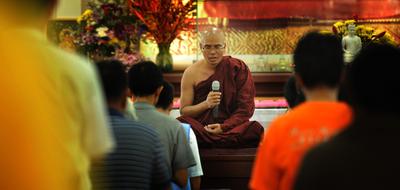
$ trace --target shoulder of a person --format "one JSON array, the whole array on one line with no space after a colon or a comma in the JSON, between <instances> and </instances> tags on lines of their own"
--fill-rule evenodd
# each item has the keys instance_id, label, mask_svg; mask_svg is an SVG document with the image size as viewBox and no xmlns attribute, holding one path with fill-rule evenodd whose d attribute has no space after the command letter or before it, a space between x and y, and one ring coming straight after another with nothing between
<instances>
[{"instance_id":1,"label":"shoulder of a person","mask_svg":"<svg viewBox=\"0 0 400 190\"><path fill-rule=\"evenodd\" d=\"M140 122L141 121L136 121L124 118L111 116L111 120L113 128L119 128L117 127L123 128L121 127L128 128L129 128L136 132L145 133L158 138L158 134L156 130L148 124Z\"/></svg>"},{"instance_id":2,"label":"shoulder of a person","mask_svg":"<svg viewBox=\"0 0 400 190\"><path fill-rule=\"evenodd\" d=\"M301 114L298 110L298 106L297 105L294 109L283 115L279 116L271 122L271 123L267 130L267 134L272 132L273 136L274 136L278 134L281 135L288 135L290 130L295 126L297 125L301 126L301 123L303 119L307 119L302 117L302 112Z\"/></svg>"},{"instance_id":3,"label":"shoulder of a person","mask_svg":"<svg viewBox=\"0 0 400 190\"><path fill-rule=\"evenodd\" d=\"M267 133L274 135L278 133L283 130L289 126L290 126L292 121L288 118L290 118L290 113L287 113L287 114L279 116L271 122L268 128L267 129Z\"/></svg>"},{"instance_id":4,"label":"shoulder of a person","mask_svg":"<svg viewBox=\"0 0 400 190\"><path fill-rule=\"evenodd\" d=\"M235 66L244 66L246 65L245 62L240 59L232 57L233 56L224 56L224 58L223 59L227 61L227 63L228 61L230 65Z\"/></svg>"},{"instance_id":5,"label":"shoulder of a person","mask_svg":"<svg viewBox=\"0 0 400 190\"><path fill-rule=\"evenodd\" d=\"M287 113L277 117L273 122L275 124L281 126L292 125L299 116L298 106L301 106L299 105L293 109L287 112Z\"/></svg>"},{"instance_id":6,"label":"shoulder of a person","mask_svg":"<svg viewBox=\"0 0 400 190\"><path fill-rule=\"evenodd\" d=\"M181 128L181 125L179 121L172 117L168 115L162 113L158 113L160 114L157 114L164 123L165 125L176 128Z\"/></svg>"},{"instance_id":7,"label":"shoulder of a person","mask_svg":"<svg viewBox=\"0 0 400 190\"><path fill-rule=\"evenodd\" d=\"M185 70L183 74L183 78L185 79L186 84L189 84L194 85L195 81L195 80L197 77L197 75L202 68L201 68L204 63L205 60L200 60L195 63L191 65L187 68Z\"/></svg>"},{"instance_id":8,"label":"shoulder of a person","mask_svg":"<svg viewBox=\"0 0 400 190\"><path fill-rule=\"evenodd\" d=\"M158 134L156 130L148 124L147 124L137 121L127 119L125 120L129 120L130 125L141 130L146 132L147 133L151 134L155 136L157 136L157 134Z\"/></svg>"},{"instance_id":9,"label":"shoulder of a person","mask_svg":"<svg viewBox=\"0 0 400 190\"><path fill-rule=\"evenodd\" d=\"M82 56L68 52L65 51L57 47L51 47L49 53L53 53L49 56L54 56L58 61L59 67L61 67L65 70L73 71L76 75L82 74L83 75L78 77L81 77L89 75L94 75L95 71L94 65L93 64L90 60L85 58Z\"/></svg>"},{"instance_id":10,"label":"shoulder of a person","mask_svg":"<svg viewBox=\"0 0 400 190\"><path fill-rule=\"evenodd\" d=\"M309 164L315 163L321 166L327 165L329 163L323 164L326 162L330 162L331 164L336 161L341 161L336 158L339 156L343 153L343 149L337 146L336 141L335 143L336 140L331 139L327 141L319 144L318 144L309 150L307 154L305 155L304 160L308 162L309 162Z\"/></svg>"},{"instance_id":11,"label":"shoulder of a person","mask_svg":"<svg viewBox=\"0 0 400 190\"><path fill-rule=\"evenodd\" d=\"M332 136L329 140L319 144L319 145L314 147L313 149L314 153L315 154L322 157L322 156L326 159L334 159L343 155L344 151L345 152L351 153L351 151L345 149L351 149L352 144L355 142L351 140L355 137L354 133L358 133L357 128L358 127L352 126L348 126L342 130L338 133Z\"/></svg>"},{"instance_id":12,"label":"shoulder of a person","mask_svg":"<svg viewBox=\"0 0 400 190\"><path fill-rule=\"evenodd\" d=\"M248 70L248 68L244 61L243 61L240 59L229 56L224 56L223 60L227 65L229 68L229 70L232 70L237 72L242 71Z\"/></svg>"},{"instance_id":13,"label":"shoulder of a person","mask_svg":"<svg viewBox=\"0 0 400 190\"><path fill-rule=\"evenodd\" d=\"M195 74L199 69L202 65L203 63L204 65L205 60L201 59L203 60L200 60L191 65L185 69L184 73L189 74Z\"/></svg>"}]
</instances>

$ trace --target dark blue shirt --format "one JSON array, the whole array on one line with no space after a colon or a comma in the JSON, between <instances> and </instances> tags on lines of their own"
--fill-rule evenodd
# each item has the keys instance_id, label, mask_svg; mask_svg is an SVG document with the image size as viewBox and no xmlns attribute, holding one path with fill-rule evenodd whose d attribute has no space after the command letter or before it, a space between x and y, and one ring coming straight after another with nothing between
<instances>
[{"instance_id":1,"label":"dark blue shirt","mask_svg":"<svg viewBox=\"0 0 400 190\"><path fill-rule=\"evenodd\" d=\"M94 163L92 171L92 179L94 189L161 189L170 184L171 173L168 169L168 164L165 153L158 134L152 127L133 121L127 119L119 112L113 109L109 109L109 113L117 146L115 150L106 157L103 163Z\"/></svg>"}]
</instances>

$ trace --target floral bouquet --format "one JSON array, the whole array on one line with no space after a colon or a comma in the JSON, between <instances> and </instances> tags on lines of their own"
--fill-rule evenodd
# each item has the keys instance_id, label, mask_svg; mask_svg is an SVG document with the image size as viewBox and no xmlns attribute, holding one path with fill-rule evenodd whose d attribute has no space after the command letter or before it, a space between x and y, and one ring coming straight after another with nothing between
<instances>
[{"instance_id":1,"label":"floral bouquet","mask_svg":"<svg viewBox=\"0 0 400 190\"><path fill-rule=\"evenodd\" d=\"M351 24L352 24L356 25L356 35L360 37L362 42L364 48L365 47L371 43L386 43L395 46L399 45L398 44L394 38L390 34L390 33L382 29L379 29L363 25L358 25L357 26L356 22L355 20L348 20L344 21L341 21L334 23L332 29L333 33L341 38L347 34L348 30L347 26Z\"/></svg>"},{"instance_id":2,"label":"floral bouquet","mask_svg":"<svg viewBox=\"0 0 400 190\"><path fill-rule=\"evenodd\" d=\"M120 60L128 67L135 63L139 62L142 58L139 52L137 51L140 37L145 30L145 28L137 17L129 11L125 0L96 0L88 3L88 8L77 20L79 28L75 36L78 51L88 56L93 59L114 58Z\"/></svg>"},{"instance_id":3,"label":"floral bouquet","mask_svg":"<svg viewBox=\"0 0 400 190\"><path fill-rule=\"evenodd\" d=\"M157 44L165 43L170 44L175 38L179 37L180 31L187 31L193 29L192 20L193 22L193 18L188 14L196 9L196 0L188 0L185 5L182 1L184 0L128 0L131 11L133 13L146 25L149 33L149 37L151 37L155 40Z\"/></svg>"},{"instance_id":4,"label":"floral bouquet","mask_svg":"<svg viewBox=\"0 0 400 190\"><path fill-rule=\"evenodd\" d=\"M196 0L186 0L186 4L182 2L185 0L127 0L129 5L130 11L134 14L146 25L148 34L145 34L157 43L159 50L156 60L156 63L160 66L163 71L167 72L172 71L172 57L169 51L170 45L174 39L179 38L182 31L189 31L194 29L193 20L194 22L194 17L192 13L196 8Z\"/></svg>"}]
</instances>

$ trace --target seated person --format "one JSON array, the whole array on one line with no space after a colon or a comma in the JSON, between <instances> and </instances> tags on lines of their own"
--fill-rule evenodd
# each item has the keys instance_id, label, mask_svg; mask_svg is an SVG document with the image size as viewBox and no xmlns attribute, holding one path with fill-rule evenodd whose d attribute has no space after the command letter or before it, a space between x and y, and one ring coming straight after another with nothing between
<instances>
[{"instance_id":1,"label":"seated person","mask_svg":"<svg viewBox=\"0 0 400 190\"><path fill-rule=\"evenodd\" d=\"M365 190L388 189L400 189L400 185L398 182L398 170L400 167L400 154L396 151L400 145L399 137L400 131L400 114L398 96L400 79L398 75L400 55L400 49L389 45L384 45L370 44L362 50L354 60L351 67L346 81L349 85L349 95L351 104L355 115L354 120L349 126L333 138L314 148L306 154L299 170L294 187L295 190L349 190L360 189Z\"/></svg>"},{"instance_id":2,"label":"seated person","mask_svg":"<svg viewBox=\"0 0 400 190\"><path fill-rule=\"evenodd\" d=\"M226 46L224 36L221 30L214 28L210 28L202 33L200 46L205 59L201 60L190 66L184 72L181 84L181 106L180 111L182 116L177 119L182 122L190 124L197 137L198 142L200 147L219 147L224 148L247 147L257 147L263 133L263 128L257 121L249 121L254 112L255 106L254 101L255 93L255 89L250 70L243 61L229 56L223 56ZM217 81L220 83L218 92L211 91L213 81Z\"/></svg>"},{"instance_id":3,"label":"seated person","mask_svg":"<svg viewBox=\"0 0 400 190\"><path fill-rule=\"evenodd\" d=\"M305 101L305 98L303 93L300 88L298 83L294 75L292 75L287 81L285 84L284 89L284 96L286 100L288 103L290 109L292 109L296 106Z\"/></svg>"},{"instance_id":4,"label":"seated person","mask_svg":"<svg viewBox=\"0 0 400 190\"><path fill-rule=\"evenodd\" d=\"M250 188L254 190L274 189L279 190L291 190L293 181L300 161L307 150L318 143L327 139L341 130L349 124L351 120L351 109L347 104L338 101L337 95L344 69L343 55L340 42L334 35L326 35L316 32L312 32L305 35L298 43L294 51L295 75L306 98L305 102L297 106L292 110L286 114L276 119L271 123L263 141L258 149L258 151L254 165L250 184Z\"/></svg>"},{"instance_id":5,"label":"seated person","mask_svg":"<svg viewBox=\"0 0 400 190\"><path fill-rule=\"evenodd\" d=\"M118 61L103 61L96 63L106 98L113 131L117 145L115 150L105 158L104 162L96 162L91 169L94 189L166 189L170 187L171 172L168 169L168 164L166 160L166 155L158 134L152 127L127 119L123 114L126 108L126 98L128 90L127 83L127 77L122 63Z\"/></svg>"},{"instance_id":6,"label":"seated person","mask_svg":"<svg viewBox=\"0 0 400 190\"><path fill-rule=\"evenodd\" d=\"M133 120L137 120L137 118L133 104L132 98L128 95L126 102L126 108L124 112L124 116L129 119Z\"/></svg>"},{"instance_id":7,"label":"seated person","mask_svg":"<svg viewBox=\"0 0 400 190\"><path fill-rule=\"evenodd\" d=\"M135 99L134 106L137 118L139 122L147 124L154 128L158 133L164 146L164 149L167 155L167 159L174 182L184 188L187 184L188 174L187 169L197 164L196 163L194 157L186 137L185 131L181 125L177 120L157 111L155 105L163 88L163 76L160 70L153 62L148 61L144 61L136 64L131 67L128 73L129 77L128 78L129 87Z\"/></svg>"},{"instance_id":8,"label":"seated person","mask_svg":"<svg viewBox=\"0 0 400 190\"><path fill-rule=\"evenodd\" d=\"M362 42L360 37L356 35L356 28L354 24L349 24L348 27L348 34L342 38L342 45L344 53L344 59L345 63L350 63L361 49L362 47Z\"/></svg>"},{"instance_id":9,"label":"seated person","mask_svg":"<svg viewBox=\"0 0 400 190\"><path fill-rule=\"evenodd\" d=\"M201 180L200 176L204 175L203 174L198 148L196 137L193 131L194 130L190 130L190 125L182 123L182 125L186 125L186 126L189 131L190 132L186 135L189 135L189 143L195 159L196 161L196 166L191 167L187 170L189 170L190 184L188 184L188 186L190 185L190 189L195 190L200 190L200 186ZM162 113L169 115L171 110L172 110L174 96L174 90L173 86L169 83L164 81L163 86L163 90L162 90L157 103L156 106L157 110ZM187 131L186 129L185 127L185 131Z\"/></svg>"}]
</instances>

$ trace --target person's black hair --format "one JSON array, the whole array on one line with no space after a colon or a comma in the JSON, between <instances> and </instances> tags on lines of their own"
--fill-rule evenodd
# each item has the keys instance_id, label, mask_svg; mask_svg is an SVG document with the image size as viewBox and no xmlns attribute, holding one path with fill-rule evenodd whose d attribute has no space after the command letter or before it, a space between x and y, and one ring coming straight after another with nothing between
<instances>
[{"instance_id":1,"label":"person's black hair","mask_svg":"<svg viewBox=\"0 0 400 190\"><path fill-rule=\"evenodd\" d=\"M103 60L105 61L100 61L95 63L101 80L101 82L107 101L117 101L121 99L121 98L125 98L124 95L127 89L127 77L126 73L124 69L124 65L119 61L115 60Z\"/></svg>"},{"instance_id":2,"label":"person's black hair","mask_svg":"<svg viewBox=\"0 0 400 190\"><path fill-rule=\"evenodd\" d=\"M342 47L340 40L336 36L327 34L322 34L315 31L307 34L300 39L294 51L294 60L295 68L294 66L295 73L299 75L302 80L305 87L311 89L321 85L329 87L336 87L339 85L344 66Z\"/></svg>"},{"instance_id":3,"label":"person's black hair","mask_svg":"<svg viewBox=\"0 0 400 190\"><path fill-rule=\"evenodd\" d=\"M60 0L9 0L5 2L4 2L6 6L11 6L8 8L10 8L17 11L23 15L39 16L47 14L50 10L50 9L54 8L56 4Z\"/></svg>"},{"instance_id":4,"label":"person's black hair","mask_svg":"<svg viewBox=\"0 0 400 190\"><path fill-rule=\"evenodd\" d=\"M400 113L400 101L398 101L400 94L400 81L399 72L400 50L393 46L385 44L370 44L370 45L362 49L358 55L354 59L347 76L351 102L355 107L369 112L392 113Z\"/></svg>"},{"instance_id":5,"label":"person's black hair","mask_svg":"<svg viewBox=\"0 0 400 190\"><path fill-rule=\"evenodd\" d=\"M292 75L287 81L284 86L284 96L290 108L293 108L300 104L300 103L305 102L305 97L302 91L298 85L296 79L294 75Z\"/></svg>"},{"instance_id":6,"label":"person's black hair","mask_svg":"<svg viewBox=\"0 0 400 190\"><path fill-rule=\"evenodd\" d=\"M129 87L132 93L136 96L142 97L151 95L155 93L157 89L163 85L163 76L161 71L153 62L149 61L143 61L133 65L130 69L128 73L128 81Z\"/></svg>"},{"instance_id":7,"label":"person's black hair","mask_svg":"<svg viewBox=\"0 0 400 190\"><path fill-rule=\"evenodd\" d=\"M164 81L163 85L163 89L160 94L158 101L156 104L156 107L159 108L166 110L167 110L173 101L174 97L174 88L169 82L165 81Z\"/></svg>"}]
</instances>

